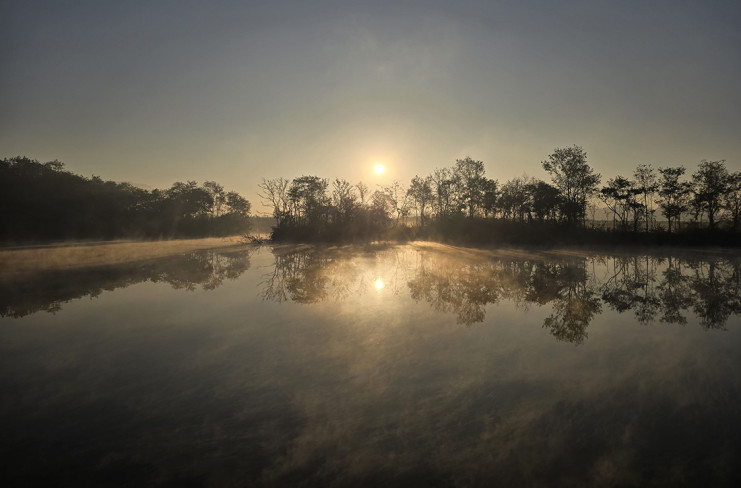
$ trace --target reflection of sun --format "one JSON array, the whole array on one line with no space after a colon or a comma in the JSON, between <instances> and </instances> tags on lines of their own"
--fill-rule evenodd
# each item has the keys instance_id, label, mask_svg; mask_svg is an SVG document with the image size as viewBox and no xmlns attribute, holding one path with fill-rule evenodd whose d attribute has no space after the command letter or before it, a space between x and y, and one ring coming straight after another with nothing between
<instances>
[{"instance_id":1,"label":"reflection of sun","mask_svg":"<svg viewBox=\"0 0 741 488\"><path fill-rule=\"evenodd\" d=\"M375 281L375 287L379 292L382 288L383 290L384 285L383 281L380 278Z\"/></svg>"},{"instance_id":2,"label":"reflection of sun","mask_svg":"<svg viewBox=\"0 0 741 488\"><path fill-rule=\"evenodd\" d=\"M379 175L383 173L385 169L384 165L382 164L376 164L374 168L374 172Z\"/></svg>"}]
</instances>

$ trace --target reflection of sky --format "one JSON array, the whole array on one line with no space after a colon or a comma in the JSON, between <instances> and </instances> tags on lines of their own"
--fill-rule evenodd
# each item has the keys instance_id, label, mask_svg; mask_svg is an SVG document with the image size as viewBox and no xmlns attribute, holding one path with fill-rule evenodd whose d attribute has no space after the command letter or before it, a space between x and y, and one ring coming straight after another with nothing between
<instances>
[{"instance_id":1,"label":"reflection of sky","mask_svg":"<svg viewBox=\"0 0 741 488\"><path fill-rule=\"evenodd\" d=\"M425 301L411 301L407 285L423 263L428 269L461 271L463 263L480 263L480 257L456 258L452 252L419 254L407 247L373 254L346 252L326 266L327 300L307 304L262 300L261 291L275 257L265 247L250 257L252 267L236 280L227 280L216 290L176 290L166 283L143 283L66 304L60 312L0 321L0 387L13 393L0 401L0 417L6 443L26 438L7 454L11 467L29 444L53 466L57 455L68 465L94 466L102 475L122 466L132 473L154 463L162 476L187 475L202 470L290 484L290 475L319 482L333 480L344 485L374 475L398 484L425 476L481 482L506 479L514 484L551 485L555 482L596 485L625 484L698 476L721 482L710 462L734 470L733 453L738 451L740 383L734 372L741 366L741 325L736 315L726 323L727 331L704 331L691 316L687 326L636 323L633 315L605 307L590 323L588 340L578 346L555 340L542 325L552 308L504 299L487 306L484 322L468 327L457 325L454 312L439 313ZM73 448L60 454L52 442L67 438ZM383 300L373 300L379 276L384 281ZM596 261L598 276L611 277L610 268ZM205 464L187 462L195 456Z\"/></svg>"}]
</instances>

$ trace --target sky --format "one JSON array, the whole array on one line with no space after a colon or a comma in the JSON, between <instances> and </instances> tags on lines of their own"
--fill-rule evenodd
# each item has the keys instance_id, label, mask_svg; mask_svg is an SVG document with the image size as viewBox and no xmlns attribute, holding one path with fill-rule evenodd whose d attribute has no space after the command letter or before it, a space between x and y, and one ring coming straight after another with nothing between
<instances>
[{"instance_id":1,"label":"sky","mask_svg":"<svg viewBox=\"0 0 741 488\"><path fill-rule=\"evenodd\" d=\"M0 4L0 157L23 155L42 161L60 159L72 172L152 187L168 187L177 180L216 181L246 196L263 213L256 192L260 179L312 175L377 185L427 174L467 156L484 161L488 176L502 181L525 174L548 180L540 164L555 148L580 144L603 179L630 174L638 163L656 167L685 165L691 173L702 159L725 160L730 170L741 171L741 3L732 1L463 1L137 1L10 1ZM379 177L372 168L380 162L388 169Z\"/></svg>"}]
</instances>

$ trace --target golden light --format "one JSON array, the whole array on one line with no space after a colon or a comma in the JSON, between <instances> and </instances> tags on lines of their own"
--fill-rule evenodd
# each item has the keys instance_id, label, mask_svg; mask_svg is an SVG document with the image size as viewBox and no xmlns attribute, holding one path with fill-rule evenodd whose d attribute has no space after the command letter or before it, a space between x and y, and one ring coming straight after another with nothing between
<instances>
[{"instance_id":1,"label":"golden light","mask_svg":"<svg viewBox=\"0 0 741 488\"><path fill-rule=\"evenodd\" d=\"M380 175L381 174L385 171L385 168L383 164L376 164L374 168L374 171L375 173Z\"/></svg>"},{"instance_id":2,"label":"golden light","mask_svg":"<svg viewBox=\"0 0 741 488\"><path fill-rule=\"evenodd\" d=\"M375 289L379 291L384 288L384 284L383 282L380 278L375 281Z\"/></svg>"}]
</instances>

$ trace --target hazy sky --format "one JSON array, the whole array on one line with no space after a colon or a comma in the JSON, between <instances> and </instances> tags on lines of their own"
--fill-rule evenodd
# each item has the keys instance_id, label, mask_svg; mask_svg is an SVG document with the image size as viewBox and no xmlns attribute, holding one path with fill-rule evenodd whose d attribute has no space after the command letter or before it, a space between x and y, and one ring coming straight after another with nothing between
<instances>
[{"instance_id":1,"label":"hazy sky","mask_svg":"<svg viewBox=\"0 0 741 488\"><path fill-rule=\"evenodd\" d=\"M592 165L606 178L631 173L637 163L696 166L700 159L726 159L729 168L741 171L741 2L727 1L498 2L488 1L255 1L251 2L187 1L22 1L3 1L0 12L0 158L20 154L44 161L59 158L74 172L159 187L188 179L217 181L255 201L256 185L262 177L315 175L365 181L370 186L396 178L405 181L467 155L485 161L488 176L502 180L523 174L546 178L539 163L556 147L582 144ZM376 161L386 162L389 171L380 179L371 172Z\"/></svg>"}]
</instances>

